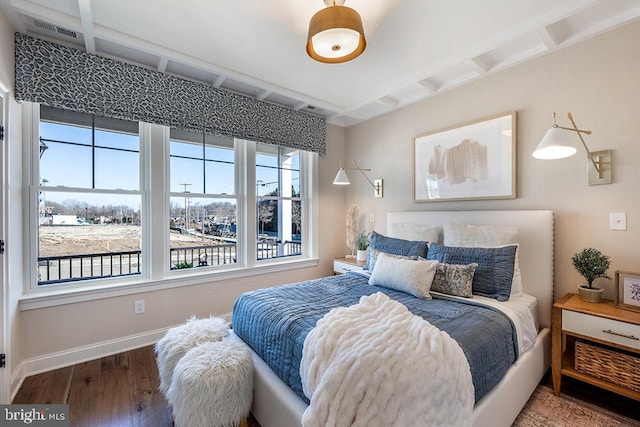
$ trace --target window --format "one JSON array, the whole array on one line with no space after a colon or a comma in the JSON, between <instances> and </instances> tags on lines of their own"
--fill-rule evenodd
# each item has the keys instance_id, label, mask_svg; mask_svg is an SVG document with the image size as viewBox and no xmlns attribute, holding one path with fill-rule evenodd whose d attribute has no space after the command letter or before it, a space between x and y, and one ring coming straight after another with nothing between
<instances>
[{"instance_id":1,"label":"window","mask_svg":"<svg viewBox=\"0 0 640 427\"><path fill-rule=\"evenodd\" d=\"M265 144L257 144L256 151L256 202L257 226L256 230L257 248L256 256L258 260L287 256L302 255L302 204L300 176L300 150Z\"/></svg>"},{"instance_id":2,"label":"window","mask_svg":"<svg viewBox=\"0 0 640 427\"><path fill-rule=\"evenodd\" d=\"M57 286L109 286L113 284L141 283L196 274L231 274L235 271L277 265L287 268L291 261L305 261L313 256L311 185L316 172L317 154L295 149L103 117L30 104L26 120L32 120L33 143L27 165L30 169L30 256L31 288L35 290Z\"/></svg>"},{"instance_id":3,"label":"window","mask_svg":"<svg viewBox=\"0 0 640 427\"><path fill-rule=\"evenodd\" d=\"M38 207L37 248L37 284L41 286L95 278L136 275L141 273L141 230L140 149L137 123L54 109L42 106L40 114L39 135L39 173L36 186Z\"/></svg>"},{"instance_id":4,"label":"window","mask_svg":"<svg viewBox=\"0 0 640 427\"><path fill-rule=\"evenodd\" d=\"M217 266L237 263L236 232L237 206L235 183L234 140L227 138L171 129L170 138L170 188L171 192L170 205L170 269Z\"/></svg>"}]
</instances>

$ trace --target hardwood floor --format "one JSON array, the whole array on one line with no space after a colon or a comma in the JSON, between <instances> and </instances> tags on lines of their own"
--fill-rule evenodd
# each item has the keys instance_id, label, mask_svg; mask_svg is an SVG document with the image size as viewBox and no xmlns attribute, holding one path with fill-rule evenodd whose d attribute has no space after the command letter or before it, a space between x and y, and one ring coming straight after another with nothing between
<instances>
[{"instance_id":1,"label":"hardwood floor","mask_svg":"<svg viewBox=\"0 0 640 427\"><path fill-rule=\"evenodd\" d=\"M128 426L147 427L172 427L171 413L165 400L158 390L159 380L153 347L146 347L92 361L26 378L12 403L19 404L69 404L70 425L80 427L124 427Z\"/></svg>"},{"instance_id":2,"label":"hardwood floor","mask_svg":"<svg viewBox=\"0 0 640 427\"><path fill-rule=\"evenodd\" d=\"M69 404L70 425L74 427L172 427L171 412L164 398L158 390L159 378L153 348L149 346L119 354L32 376L25 379L13 402L17 404ZM638 419L638 402L568 379L563 379L563 392L569 395L631 418ZM551 377L548 373L540 383L551 387ZM260 427L256 420L249 416L248 423L249 427Z\"/></svg>"}]
</instances>

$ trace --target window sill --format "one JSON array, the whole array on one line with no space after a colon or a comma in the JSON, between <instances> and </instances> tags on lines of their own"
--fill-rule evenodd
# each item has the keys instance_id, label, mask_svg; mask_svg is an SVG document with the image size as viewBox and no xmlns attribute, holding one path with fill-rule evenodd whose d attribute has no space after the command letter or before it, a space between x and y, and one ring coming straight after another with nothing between
<instances>
[{"instance_id":1,"label":"window sill","mask_svg":"<svg viewBox=\"0 0 640 427\"><path fill-rule=\"evenodd\" d=\"M320 263L317 258L265 264L248 268L240 267L232 269L205 273L197 273L176 277L168 277L158 280L142 279L125 283L86 286L61 289L43 289L24 294L19 300L19 310L23 311L63 305L87 301L96 300L140 293L208 283L237 278L284 271L301 268L315 267Z\"/></svg>"}]
</instances>

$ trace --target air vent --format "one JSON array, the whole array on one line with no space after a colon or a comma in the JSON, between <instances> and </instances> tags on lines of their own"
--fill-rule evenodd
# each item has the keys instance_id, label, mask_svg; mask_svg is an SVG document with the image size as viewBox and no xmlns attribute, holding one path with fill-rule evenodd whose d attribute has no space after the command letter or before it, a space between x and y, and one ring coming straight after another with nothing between
<instances>
[{"instance_id":1,"label":"air vent","mask_svg":"<svg viewBox=\"0 0 640 427\"><path fill-rule=\"evenodd\" d=\"M36 18L32 18L33 24L36 27L50 32L54 32L63 36L75 39L78 39L78 35L75 31L62 27L53 24Z\"/></svg>"},{"instance_id":2,"label":"air vent","mask_svg":"<svg viewBox=\"0 0 640 427\"><path fill-rule=\"evenodd\" d=\"M74 31L64 28L60 27L56 27L58 33L62 35L76 39L78 38L77 33Z\"/></svg>"},{"instance_id":3,"label":"air vent","mask_svg":"<svg viewBox=\"0 0 640 427\"><path fill-rule=\"evenodd\" d=\"M53 24L37 19L33 18L33 23L35 27L49 31L54 32L56 32L56 26Z\"/></svg>"}]
</instances>

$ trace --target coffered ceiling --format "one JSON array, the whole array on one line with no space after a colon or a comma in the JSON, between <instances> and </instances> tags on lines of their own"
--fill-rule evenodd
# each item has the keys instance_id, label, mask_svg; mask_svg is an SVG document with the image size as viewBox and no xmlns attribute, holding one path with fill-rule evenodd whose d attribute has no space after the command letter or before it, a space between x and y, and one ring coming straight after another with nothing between
<instances>
[{"instance_id":1,"label":"coffered ceiling","mask_svg":"<svg viewBox=\"0 0 640 427\"><path fill-rule=\"evenodd\" d=\"M325 6L323 0L230 0L0 0L0 7L16 31L76 47L97 55L118 59L162 72L176 75L273 103L325 117L329 123L347 127L464 84L484 76L581 41L640 18L640 0L347 0L345 4L361 13L367 39L366 51L353 61L341 64L323 64L308 58L305 49L308 22L313 14Z\"/></svg>"}]
</instances>

